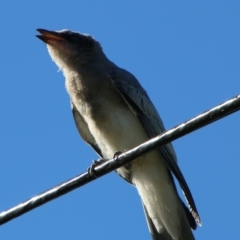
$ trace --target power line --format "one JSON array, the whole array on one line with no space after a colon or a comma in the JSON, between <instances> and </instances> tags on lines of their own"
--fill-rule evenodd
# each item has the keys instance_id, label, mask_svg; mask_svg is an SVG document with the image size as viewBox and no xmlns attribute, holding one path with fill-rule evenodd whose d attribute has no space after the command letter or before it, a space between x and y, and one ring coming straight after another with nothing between
<instances>
[{"instance_id":1,"label":"power line","mask_svg":"<svg viewBox=\"0 0 240 240\"><path fill-rule=\"evenodd\" d=\"M48 190L38 195L37 195L26 201L17 205L14 207L0 213L0 225L1 225L31 210L65 194L90 182L122 166L127 164L136 158L162 145L164 145L194 131L207 125L239 110L240 110L240 95L235 97L183 123L171 129L160 135L155 137L144 143L132 149L122 153L116 157L112 159L108 160L103 160L101 164L94 167L94 175L87 171L71 179Z\"/></svg>"}]
</instances>

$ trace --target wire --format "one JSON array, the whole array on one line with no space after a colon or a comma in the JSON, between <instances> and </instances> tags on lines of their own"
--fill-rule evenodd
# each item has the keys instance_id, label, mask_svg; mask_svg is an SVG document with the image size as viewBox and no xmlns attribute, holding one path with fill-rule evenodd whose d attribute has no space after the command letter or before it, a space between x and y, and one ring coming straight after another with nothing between
<instances>
[{"instance_id":1,"label":"wire","mask_svg":"<svg viewBox=\"0 0 240 240\"><path fill-rule=\"evenodd\" d=\"M239 110L240 110L240 95L239 95L209 110L171 129L160 135L155 137L144 143L128 151L124 152L109 160L102 160L100 164L95 167L92 165L94 171L88 171L81 174L71 179L48 190L40 194L35 196L28 200L19 204L14 207L0 213L0 225L1 225L31 210L65 194L90 182L122 166L127 164L136 158L162 145L164 145L196 130L222 118Z\"/></svg>"}]
</instances>

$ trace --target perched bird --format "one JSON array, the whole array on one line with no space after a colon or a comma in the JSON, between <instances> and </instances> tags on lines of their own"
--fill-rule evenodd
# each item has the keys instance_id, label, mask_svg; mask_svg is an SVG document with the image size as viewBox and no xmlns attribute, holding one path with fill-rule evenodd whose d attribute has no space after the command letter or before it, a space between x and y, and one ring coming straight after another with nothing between
<instances>
[{"instance_id":1,"label":"perched bird","mask_svg":"<svg viewBox=\"0 0 240 240\"><path fill-rule=\"evenodd\" d=\"M56 31L50 31L42 29L36 29L41 34L36 36L46 43L49 53L53 60L62 71L66 79L66 88L70 97L73 115L78 130L82 138L103 158L112 158L117 151L124 151L132 148L165 131L163 123L156 109L147 94L138 81L132 74L116 65L106 57L99 42L95 40L92 36L66 30ZM202 224L192 196L188 186L178 166L174 150L171 144L167 144L138 158L129 164L116 170L119 175L136 187L142 201L149 229L154 240L190 240L194 239L191 228L196 230L196 223ZM177 178L185 196L190 209L184 205L177 192L172 174Z\"/></svg>"}]
</instances>

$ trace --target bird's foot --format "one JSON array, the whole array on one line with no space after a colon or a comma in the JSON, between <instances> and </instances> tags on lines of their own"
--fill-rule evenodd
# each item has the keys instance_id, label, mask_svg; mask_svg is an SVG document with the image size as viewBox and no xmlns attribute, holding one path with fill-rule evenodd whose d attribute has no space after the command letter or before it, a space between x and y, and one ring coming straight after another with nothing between
<instances>
[{"instance_id":1,"label":"bird's foot","mask_svg":"<svg viewBox=\"0 0 240 240\"><path fill-rule=\"evenodd\" d=\"M119 151L117 151L114 155L113 157L116 162L118 160L118 156L123 153ZM129 163L123 166L128 170L130 170L132 167L131 163Z\"/></svg>"},{"instance_id":2,"label":"bird's foot","mask_svg":"<svg viewBox=\"0 0 240 240\"><path fill-rule=\"evenodd\" d=\"M113 157L113 158L116 162L118 160L118 156L123 153L121 151L117 151L117 153L116 151Z\"/></svg>"},{"instance_id":3,"label":"bird's foot","mask_svg":"<svg viewBox=\"0 0 240 240\"><path fill-rule=\"evenodd\" d=\"M87 170L90 176L95 176L93 177L97 178L96 172L94 168L100 165L106 161L105 159L100 159L96 160L93 160L93 163L92 164Z\"/></svg>"}]
</instances>

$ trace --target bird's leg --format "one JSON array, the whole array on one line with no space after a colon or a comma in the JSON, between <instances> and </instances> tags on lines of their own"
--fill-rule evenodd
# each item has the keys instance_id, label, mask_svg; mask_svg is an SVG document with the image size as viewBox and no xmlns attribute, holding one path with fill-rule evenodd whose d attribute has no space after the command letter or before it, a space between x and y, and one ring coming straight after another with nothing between
<instances>
[{"instance_id":1,"label":"bird's leg","mask_svg":"<svg viewBox=\"0 0 240 240\"><path fill-rule=\"evenodd\" d=\"M92 166L91 164L90 168L89 166L87 170L90 176L95 176L93 177L97 178L96 171L95 172L94 168L100 165L106 161L106 159L100 158L101 159L93 160Z\"/></svg>"},{"instance_id":2,"label":"bird's leg","mask_svg":"<svg viewBox=\"0 0 240 240\"><path fill-rule=\"evenodd\" d=\"M92 164L87 170L90 176L95 176L93 177L97 178L96 171L95 172L94 168L100 165L105 162L106 162L106 159L101 158L97 160L93 160L93 163ZM113 157L113 159L116 161L118 161L118 156L123 153L120 151L116 151ZM127 170L131 169L131 163L129 163L124 166Z\"/></svg>"},{"instance_id":3,"label":"bird's leg","mask_svg":"<svg viewBox=\"0 0 240 240\"><path fill-rule=\"evenodd\" d=\"M116 161L118 160L118 156L123 152L120 151L118 151L114 153L113 159Z\"/></svg>"},{"instance_id":4,"label":"bird's leg","mask_svg":"<svg viewBox=\"0 0 240 240\"><path fill-rule=\"evenodd\" d=\"M116 162L118 160L118 156L123 153L121 151L117 151L114 155L113 157ZM123 166L128 170L130 170L132 166L131 163L127 163L127 164Z\"/></svg>"}]
</instances>

